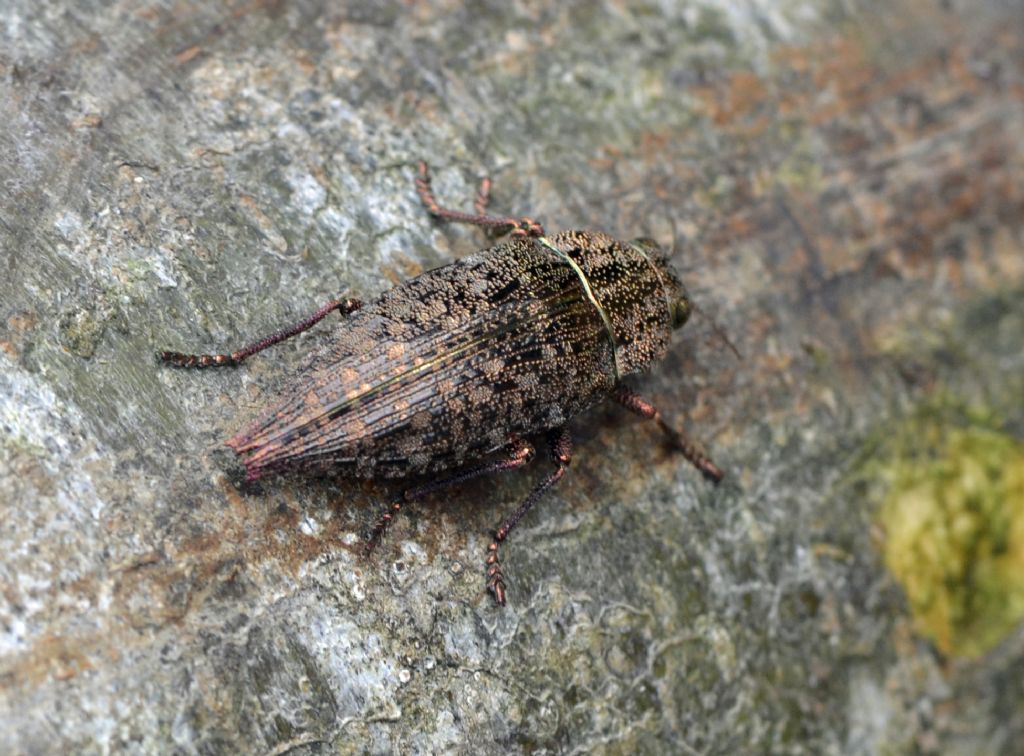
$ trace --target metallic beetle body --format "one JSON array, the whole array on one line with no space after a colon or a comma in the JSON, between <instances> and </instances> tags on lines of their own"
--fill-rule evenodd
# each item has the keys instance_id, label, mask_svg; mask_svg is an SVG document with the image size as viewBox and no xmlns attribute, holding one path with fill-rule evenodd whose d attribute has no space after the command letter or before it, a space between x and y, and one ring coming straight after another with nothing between
<instances>
[{"instance_id":1,"label":"metallic beetle body","mask_svg":"<svg viewBox=\"0 0 1024 756\"><path fill-rule=\"evenodd\" d=\"M350 315L339 325L330 343L284 392L285 399L228 442L253 479L274 471L320 468L355 477L403 477L456 468L507 445L511 439L564 426L569 419L608 396L624 376L644 370L665 355L672 330L684 322L690 305L678 280L652 242L621 242L596 231L569 231L546 237L519 237L425 274L396 287Z\"/></svg>"}]
</instances>

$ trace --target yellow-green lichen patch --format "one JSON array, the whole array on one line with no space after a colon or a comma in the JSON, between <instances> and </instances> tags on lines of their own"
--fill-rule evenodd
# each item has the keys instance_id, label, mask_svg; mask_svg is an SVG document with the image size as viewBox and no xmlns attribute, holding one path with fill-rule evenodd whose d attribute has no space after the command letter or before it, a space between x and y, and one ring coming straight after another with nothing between
<instances>
[{"instance_id":1,"label":"yellow-green lichen patch","mask_svg":"<svg viewBox=\"0 0 1024 756\"><path fill-rule=\"evenodd\" d=\"M931 638L945 654L968 657L981 655L998 643L1024 616L1024 444L1003 432L987 415L974 411L959 412L954 419L946 409L929 408L916 414L884 442L876 469L888 487L879 514L885 534L884 557L886 565L904 587L918 632Z\"/></svg>"}]
</instances>

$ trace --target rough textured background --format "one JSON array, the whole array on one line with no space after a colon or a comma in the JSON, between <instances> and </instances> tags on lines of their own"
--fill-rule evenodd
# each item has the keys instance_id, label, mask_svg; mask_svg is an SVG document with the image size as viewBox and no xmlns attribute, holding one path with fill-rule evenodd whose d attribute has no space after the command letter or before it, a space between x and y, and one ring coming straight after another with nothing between
<instances>
[{"instance_id":1,"label":"rough textured background","mask_svg":"<svg viewBox=\"0 0 1024 756\"><path fill-rule=\"evenodd\" d=\"M985 406L1006 434L1024 438L1024 17L1019 3L832 0L652 3L418 2L4 2L0 25L0 751L313 753L325 751L704 752L1020 752L1024 738L1024 629L972 661L945 655L915 631L903 593L882 563L872 462L894 422L938 395ZM515 534L505 556L512 606L499 612L481 591L487 532L542 473L541 467L440 495L403 520L370 564L355 549L392 489L337 480L280 479L241 489L219 444L265 403L302 354L331 336L326 326L237 371L193 373L158 368L154 349L220 349L277 328L341 292L368 296L486 243L479 231L434 225L416 204L412 164L421 156L433 163L440 196L467 205L481 171L495 178L494 207L542 217L549 229L588 227L675 243L675 257L706 314L684 332L662 368L635 384L703 439L730 477L715 489L659 446L654 430L609 407L576 421L577 453L570 476ZM713 332L712 317L742 351L738 361Z\"/></svg>"}]
</instances>

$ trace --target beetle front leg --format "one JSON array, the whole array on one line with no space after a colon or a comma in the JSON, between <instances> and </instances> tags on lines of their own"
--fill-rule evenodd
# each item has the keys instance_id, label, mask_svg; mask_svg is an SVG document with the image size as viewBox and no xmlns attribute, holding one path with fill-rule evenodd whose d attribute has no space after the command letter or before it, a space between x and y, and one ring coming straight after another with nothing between
<instances>
[{"instance_id":1,"label":"beetle front leg","mask_svg":"<svg viewBox=\"0 0 1024 756\"><path fill-rule=\"evenodd\" d=\"M166 364L176 367L196 368L236 366L249 357L287 339L306 331L336 309L344 316L362 307L362 301L351 299L337 299L329 302L300 322L230 353L216 354L189 354L170 351L161 351L157 357Z\"/></svg>"},{"instance_id":2,"label":"beetle front leg","mask_svg":"<svg viewBox=\"0 0 1024 756\"><path fill-rule=\"evenodd\" d=\"M531 461L535 453L534 447L526 440L516 437L505 448L505 454L501 458L464 471L439 481L433 481L420 486L406 490L398 501L394 502L380 517L366 544L365 554L370 555L404 505L426 496L443 488L485 475L518 469Z\"/></svg>"},{"instance_id":3,"label":"beetle front leg","mask_svg":"<svg viewBox=\"0 0 1024 756\"><path fill-rule=\"evenodd\" d=\"M665 422L657 408L637 394L624 386L620 385L613 390L612 397L625 408L645 418L654 420L665 435L671 446L677 450L706 477L718 484L725 474L702 452L700 445L689 438L686 434L671 427Z\"/></svg>"},{"instance_id":4,"label":"beetle front leg","mask_svg":"<svg viewBox=\"0 0 1024 756\"><path fill-rule=\"evenodd\" d=\"M416 189L424 206L431 215L440 220L465 223L494 229L502 233L509 233L513 236L528 237L539 237L544 235L544 230L540 223L530 217L494 216L485 213L489 199L490 179L485 177L482 181L474 202L475 214L450 209L440 206L433 194L428 166L425 161L419 161L418 166L419 175L415 182Z\"/></svg>"},{"instance_id":5,"label":"beetle front leg","mask_svg":"<svg viewBox=\"0 0 1024 756\"><path fill-rule=\"evenodd\" d=\"M550 451L552 459L556 466L556 470L535 487L513 515L506 520L495 532L494 539L487 548L486 567L487 588L492 594L497 605L504 606L506 602L506 587L498 556L498 546L507 539L510 533L518 523L547 491L563 477L571 460L572 452L572 441L566 429L562 428L549 434Z\"/></svg>"}]
</instances>

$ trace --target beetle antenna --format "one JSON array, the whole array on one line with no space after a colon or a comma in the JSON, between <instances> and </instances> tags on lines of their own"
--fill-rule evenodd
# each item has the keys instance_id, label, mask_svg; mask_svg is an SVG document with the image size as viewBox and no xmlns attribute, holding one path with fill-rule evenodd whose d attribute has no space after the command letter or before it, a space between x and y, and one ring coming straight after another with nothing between
<instances>
[{"instance_id":1,"label":"beetle antenna","mask_svg":"<svg viewBox=\"0 0 1024 756\"><path fill-rule=\"evenodd\" d=\"M691 306L695 312L699 313L708 320L714 333L718 336L733 353L738 360L742 361L743 357L737 348L729 338L724 330L711 315L698 306L695 302L691 302Z\"/></svg>"},{"instance_id":2,"label":"beetle antenna","mask_svg":"<svg viewBox=\"0 0 1024 756\"><path fill-rule=\"evenodd\" d=\"M669 222L671 230L671 246L668 255L668 259L674 259L674 256L676 248L676 243L678 236L678 231L676 222L673 213L667 213L668 222Z\"/></svg>"}]
</instances>

